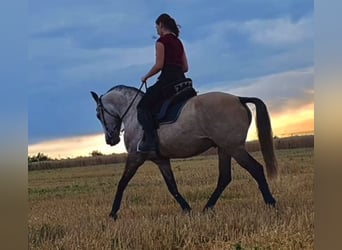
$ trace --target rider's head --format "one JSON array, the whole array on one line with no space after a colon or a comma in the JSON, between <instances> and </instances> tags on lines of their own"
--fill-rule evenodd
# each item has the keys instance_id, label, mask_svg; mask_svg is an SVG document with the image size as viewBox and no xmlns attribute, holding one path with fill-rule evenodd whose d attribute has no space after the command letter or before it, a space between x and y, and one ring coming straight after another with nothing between
<instances>
[{"instance_id":1,"label":"rider's head","mask_svg":"<svg viewBox=\"0 0 342 250\"><path fill-rule=\"evenodd\" d=\"M169 15L165 13L162 13L156 20L156 26L158 34L162 36L166 32L170 32L174 33L178 38L179 34L179 28L174 19Z\"/></svg>"}]
</instances>

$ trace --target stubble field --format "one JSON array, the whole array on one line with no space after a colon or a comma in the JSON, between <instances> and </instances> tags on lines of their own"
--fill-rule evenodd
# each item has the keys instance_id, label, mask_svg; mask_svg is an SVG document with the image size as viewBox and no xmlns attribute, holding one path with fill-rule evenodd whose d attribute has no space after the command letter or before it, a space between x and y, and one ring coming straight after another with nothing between
<instances>
[{"instance_id":1,"label":"stubble field","mask_svg":"<svg viewBox=\"0 0 342 250\"><path fill-rule=\"evenodd\" d=\"M216 186L218 174L217 156L201 156L185 160L172 160L172 166L179 190L192 207L193 211L190 216L182 213L179 206L169 193L156 165L147 161L132 179L125 191L118 220L113 222L108 216L116 190L116 187L124 168L124 163L93 166L33 171L29 171L29 199L28 232L29 249L201 249L313 249L314 233L314 213L313 190L314 171L313 164L313 148L276 150L279 167L279 176L276 180L268 181L271 191L278 202L275 208L269 208L264 203L255 181L248 173L233 161L233 180L223 193L218 201L214 212L203 214L202 209ZM260 163L264 163L259 152L252 153Z\"/></svg>"}]
</instances>

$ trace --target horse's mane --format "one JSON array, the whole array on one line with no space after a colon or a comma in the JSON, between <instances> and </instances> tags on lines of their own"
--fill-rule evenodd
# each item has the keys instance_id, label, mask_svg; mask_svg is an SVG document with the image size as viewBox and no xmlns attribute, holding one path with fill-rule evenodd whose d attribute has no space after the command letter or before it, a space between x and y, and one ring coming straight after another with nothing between
<instances>
[{"instance_id":1,"label":"horse's mane","mask_svg":"<svg viewBox=\"0 0 342 250\"><path fill-rule=\"evenodd\" d=\"M115 86L108 90L107 93L108 93L114 90L120 90L118 91L125 90L133 90L142 94L144 94L144 92L143 92L137 88L135 87L123 85L118 85L116 86Z\"/></svg>"}]
</instances>

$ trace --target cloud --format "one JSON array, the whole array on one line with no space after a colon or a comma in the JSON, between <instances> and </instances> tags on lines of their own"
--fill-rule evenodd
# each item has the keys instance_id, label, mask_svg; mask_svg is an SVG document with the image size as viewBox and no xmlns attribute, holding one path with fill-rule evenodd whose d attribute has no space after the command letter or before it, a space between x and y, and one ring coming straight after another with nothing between
<instances>
[{"instance_id":1,"label":"cloud","mask_svg":"<svg viewBox=\"0 0 342 250\"><path fill-rule=\"evenodd\" d=\"M283 71L293 70L297 68L309 67L313 65L313 21L310 15L294 20L289 17L269 19L251 19L239 21L231 20L223 20L211 23L197 29L201 36L198 36L196 40L183 40L187 49L189 59L190 69L189 73L195 78L206 82L224 80L229 81L241 79L241 77L256 77L262 75L272 74ZM201 85L204 83L197 82Z\"/></svg>"},{"instance_id":2,"label":"cloud","mask_svg":"<svg viewBox=\"0 0 342 250\"><path fill-rule=\"evenodd\" d=\"M97 50L93 52L91 51L85 51L84 54L85 59L84 62L79 64L72 67L66 68L61 72L65 78L74 79L78 81L83 81L91 79L100 79L102 76L110 74L113 75L113 79L115 79L115 75L119 75L122 70L143 65L152 65L154 61L153 55L154 53L154 46L149 46L147 47L134 48L124 49L107 49ZM135 76L138 78L139 75Z\"/></svg>"},{"instance_id":3,"label":"cloud","mask_svg":"<svg viewBox=\"0 0 342 250\"><path fill-rule=\"evenodd\" d=\"M62 158L84 156L89 156L92 151L98 151L104 154L121 153L126 152L126 151L122 138L119 144L113 147L110 146L105 143L104 134L89 134L91 135L68 137L51 140L43 141L39 143L32 144L28 146L28 155L31 156L37 155L39 153L43 153L47 155L52 158Z\"/></svg>"},{"instance_id":4,"label":"cloud","mask_svg":"<svg viewBox=\"0 0 342 250\"><path fill-rule=\"evenodd\" d=\"M48 42L46 41L56 39L67 39L75 48L94 49L130 47L138 45L146 46L154 34L152 17L148 15L148 8L142 1L130 1L129 7L126 2L113 1L99 2L80 2L76 1L68 2L66 8L63 2L44 4L44 3L31 9L30 36L31 40ZM141 32L130 32L137 29L138 26ZM43 10L38 11L41 7Z\"/></svg>"},{"instance_id":5,"label":"cloud","mask_svg":"<svg viewBox=\"0 0 342 250\"><path fill-rule=\"evenodd\" d=\"M263 99L267 104L272 113L280 113L286 111L284 110L293 109L313 103L314 99L314 81L313 68L305 68L305 69L283 72L264 76L256 78L244 79L234 83L222 82L209 84L205 84L206 88L199 88L200 92L215 91L221 91L231 93L240 96L254 96Z\"/></svg>"},{"instance_id":6,"label":"cloud","mask_svg":"<svg viewBox=\"0 0 342 250\"><path fill-rule=\"evenodd\" d=\"M120 79L122 75L130 76L125 79L132 82L134 75L137 81L144 72L154 61L154 47L153 43L149 46L130 48L106 48L93 50L93 49L74 48L66 38L64 39L56 39L46 42L37 41L32 45L30 54L32 58L30 67L32 72L29 76L29 81L31 85L30 93L40 92L45 90L45 93L52 93L51 89L76 86L82 86L83 89L87 83L91 84L98 83L104 83L108 81L112 82ZM131 72L143 66L138 75ZM54 48L54 53L51 52L49 48ZM125 73L128 69L129 74Z\"/></svg>"},{"instance_id":7,"label":"cloud","mask_svg":"<svg viewBox=\"0 0 342 250\"><path fill-rule=\"evenodd\" d=\"M287 136L305 134L314 132L314 103L313 102L295 107L291 107L287 110L281 113L272 114L271 118L272 122L272 127L275 135L280 136Z\"/></svg>"},{"instance_id":8,"label":"cloud","mask_svg":"<svg viewBox=\"0 0 342 250\"><path fill-rule=\"evenodd\" d=\"M283 18L260 20L253 20L244 22L242 25L239 25L241 32L247 32L249 36L251 41L260 44L264 45L279 46L290 45L313 39L313 21L312 16L305 16L298 20L293 20L289 17Z\"/></svg>"},{"instance_id":9,"label":"cloud","mask_svg":"<svg viewBox=\"0 0 342 250\"><path fill-rule=\"evenodd\" d=\"M281 46L288 44L293 44L313 39L313 17L310 15L306 15L296 20L290 17L284 17L256 19L249 19L238 21L227 19L221 20L204 25L203 27L197 28L198 30L204 38L199 40L203 43L212 41L218 44L226 42L234 38L230 35L236 35L239 33L248 37L249 41L259 44Z\"/></svg>"}]
</instances>

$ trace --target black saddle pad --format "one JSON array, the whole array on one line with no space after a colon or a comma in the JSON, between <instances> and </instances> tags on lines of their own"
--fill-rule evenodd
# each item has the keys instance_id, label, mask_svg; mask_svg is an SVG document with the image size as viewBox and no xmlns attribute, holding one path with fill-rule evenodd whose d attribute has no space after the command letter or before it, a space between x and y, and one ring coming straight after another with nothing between
<instances>
[{"instance_id":1,"label":"black saddle pad","mask_svg":"<svg viewBox=\"0 0 342 250\"><path fill-rule=\"evenodd\" d=\"M196 91L191 87L192 88L186 88L176 95L169 98L163 102L159 111L156 115L156 119L159 125L165 124L169 124L175 122L178 118L180 114L182 109L187 101L192 97L197 95Z\"/></svg>"},{"instance_id":2,"label":"black saddle pad","mask_svg":"<svg viewBox=\"0 0 342 250\"><path fill-rule=\"evenodd\" d=\"M158 114L157 117L157 121L159 125L168 124L175 122L178 118L184 105L187 101L188 100L181 102L180 102L170 106L165 114L163 115Z\"/></svg>"}]
</instances>

